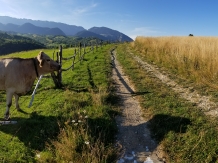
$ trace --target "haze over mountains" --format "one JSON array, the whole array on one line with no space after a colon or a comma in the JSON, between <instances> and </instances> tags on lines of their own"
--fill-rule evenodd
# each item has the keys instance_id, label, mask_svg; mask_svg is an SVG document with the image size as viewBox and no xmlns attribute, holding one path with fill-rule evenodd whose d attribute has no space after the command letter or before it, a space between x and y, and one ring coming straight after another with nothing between
<instances>
[{"instance_id":1,"label":"haze over mountains","mask_svg":"<svg viewBox=\"0 0 218 163\"><path fill-rule=\"evenodd\" d=\"M9 32L26 33L42 35L66 36L89 37L93 37L98 38L102 40L119 41L123 42L124 41L133 41L131 38L124 34L118 31L105 27L93 27L87 30L84 28L80 26L70 25L62 23L46 21L37 20L25 19L19 19L6 16L0 16L0 30L3 31Z\"/></svg>"}]
</instances>

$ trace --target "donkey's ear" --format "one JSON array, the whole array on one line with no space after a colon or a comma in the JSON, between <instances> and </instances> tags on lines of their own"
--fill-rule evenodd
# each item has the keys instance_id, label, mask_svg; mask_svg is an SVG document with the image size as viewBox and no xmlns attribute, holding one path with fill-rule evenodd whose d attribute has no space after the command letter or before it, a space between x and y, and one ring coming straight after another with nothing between
<instances>
[{"instance_id":1,"label":"donkey's ear","mask_svg":"<svg viewBox=\"0 0 218 163\"><path fill-rule=\"evenodd\" d=\"M37 59L39 62L39 66L42 67L44 63L43 56L43 52L41 50L37 57Z\"/></svg>"}]
</instances>

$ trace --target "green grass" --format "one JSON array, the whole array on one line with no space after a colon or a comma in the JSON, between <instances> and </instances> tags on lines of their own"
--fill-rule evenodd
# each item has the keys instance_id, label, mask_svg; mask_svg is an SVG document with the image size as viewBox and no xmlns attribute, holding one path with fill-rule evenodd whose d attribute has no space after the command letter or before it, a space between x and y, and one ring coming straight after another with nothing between
<instances>
[{"instance_id":1,"label":"green grass","mask_svg":"<svg viewBox=\"0 0 218 163\"><path fill-rule=\"evenodd\" d=\"M111 98L110 89L110 75L111 71L110 62L110 50L113 46L109 45L98 49L98 51L87 53L84 59L81 63L77 63L73 71L71 70L63 72L63 89L56 89L51 78L43 78L40 83L31 108L28 107L31 97L31 93L21 97L19 101L22 112L17 112L13 104L10 110L12 120L16 120L18 123L14 125L6 125L0 126L0 144L1 148L0 155L0 162L77 162L94 162L98 163L102 162L114 162L116 157L116 150L113 146L114 136L116 132L116 126L113 117L117 113L112 104L107 101ZM34 57L39 53L39 49L33 51L23 52L11 54L5 57L18 57L27 58ZM1 106L0 114L3 117L5 110L5 92L0 92L0 108ZM74 49L63 49L63 56L68 57L73 55ZM67 68L71 65L72 61L63 61L63 68ZM52 57L53 51L45 49L44 52Z\"/></svg>"},{"instance_id":2,"label":"green grass","mask_svg":"<svg viewBox=\"0 0 218 163\"><path fill-rule=\"evenodd\" d=\"M141 102L143 109L144 116L150 119L148 123L150 128L152 132L152 135L156 140L158 144L163 146L164 150L167 154L167 162L178 163L202 162L213 163L218 162L218 134L217 127L218 123L217 118L213 118L207 117L197 108L192 104L180 98L178 94L174 93L170 88L163 84L157 79L152 76L141 67L138 64L131 56L128 50L129 44L125 44L118 47L117 52L119 62L123 65L125 73L130 76L136 87L137 94L140 95ZM132 53L137 54L136 51Z\"/></svg>"}]
</instances>

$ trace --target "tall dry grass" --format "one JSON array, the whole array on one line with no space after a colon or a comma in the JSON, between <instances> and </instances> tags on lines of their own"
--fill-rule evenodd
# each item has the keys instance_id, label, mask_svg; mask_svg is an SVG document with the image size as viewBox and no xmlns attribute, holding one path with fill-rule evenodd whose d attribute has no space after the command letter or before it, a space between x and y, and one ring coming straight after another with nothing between
<instances>
[{"instance_id":1,"label":"tall dry grass","mask_svg":"<svg viewBox=\"0 0 218 163\"><path fill-rule=\"evenodd\" d=\"M79 104L75 104L76 106L73 113L68 113L71 115L68 120L63 119L64 123L60 122L59 124L60 132L57 139L51 140L47 145L47 151L44 151L38 154L37 158L37 162L48 162L57 163L61 162L80 163L93 163L114 162L117 156L117 150L118 149L114 148L112 135L113 131L111 121L109 120L105 120L100 116L105 116L105 109L107 109L105 105L105 99L108 95L105 90L99 88L99 92L95 92L91 90L90 98L88 98L86 94L81 93L81 96L77 94L79 96L80 102L84 103L87 99L90 99L90 107L85 109L81 106ZM74 97L72 97L74 92L67 91L66 94L73 101ZM67 110L66 105L63 109ZM111 129L111 131L107 130ZM91 115L91 117L88 116Z\"/></svg>"},{"instance_id":2,"label":"tall dry grass","mask_svg":"<svg viewBox=\"0 0 218 163\"><path fill-rule=\"evenodd\" d=\"M217 68L218 62L218 37L137 37L135 41L131 44L133 48L140 52L145 57L154 62L171 69L174 72L186 77L190 78L196 82L207 84L214 87L218 88L218 66Z\"/></svg>"},{"instance_id":3,"label":"tall dry grass","mask_svg":"<svg viewBox=\"0 0 218 163\"><path fill-rule=\"evenodd\" d=\"M109 158L116 155L113 150L112 146L105 146L105 145L100 138L95 140L93 140L95 139L90 137L89 130L88 132L89 128L87 125L86 127L81 125L82 124L78 124L77 126L72 127L72 125L69 125L64 128L61 132L58 138L58 141L53 141L53 146L55 150L55 156L54 160L51 161L54 162L65 162L80 163L85 162L89 163L93 162L94 163L106 162L111 159ZM73 129L73 128L77 127L77 130ZM99 137L101 137L101 133L99 133ZM77 123L73 124L74 125Z\"/></svg>"}]
</instances>

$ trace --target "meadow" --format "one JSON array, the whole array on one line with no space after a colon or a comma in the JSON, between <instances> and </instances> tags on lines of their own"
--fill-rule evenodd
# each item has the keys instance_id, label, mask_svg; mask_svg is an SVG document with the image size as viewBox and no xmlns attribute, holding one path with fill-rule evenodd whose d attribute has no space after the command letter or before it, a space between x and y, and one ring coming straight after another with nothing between
<instances>
[{"instance_id":1,"label":"meadow","mask_svg":"<svg viewBox=\"0 0 218 163\"><path fill-rule=\"evenodd\" d=\"M108 45L86 54L83 61L76 64L74 70L63 72L63 87L60 89L55 88L52 78L44 78L41 80L34 99L32 107L28 108L32 91L26 95L21 97L19 101L22 112L17 112L14 106L14 100L10 110L11 116L11 120L19 122L17 124L0 126L0 144L1 148L0 155L0 162L72 162L76 163L87 162L113 162L116 157L116 150L113 145L114 137L116 130L115 122L113 117L117 114L117 110L113 105L114 96L111 92L111 83L110 78L111 70L110 61L111 63L110 52L112 45ZM34 57L38 54L40 50L35 50L11 54L3 57L14 57L29 58ZM3 117L5 110L5 92L0 92L0 115ZM67 49L63 49L63 57L68 57L73 55L74 49L71 48ZM71 65L72 61L65 61L62 68L66 68ZM51 58L54 50L43 49Z\"/></svg>"},{"instance_id":2,"label":"meadow","mask_svg":"<svg viewBox=\"0 0 218 163\"><path fill-rule=\"evenodd\" d=\"M117 154L117 150L114 146L114 137L117 132L116 124L114 118L119 112L117 104L119 98L114 94L114 90L111 79L111 58L110 51L115 45L108 45L86 54L83 62L78 62L75 66L74 70L63 72L63 86L60 90L56 88L51 78L43 78L40 83L31 108L28 108L32 92L20 98L20 105L23 112L17 112L14 106L11 107L11 120L15 120L19 123L12 125L4 125L0 126L0 144L1 148L0 157L0 162L68 162L79 163L83 162L88 163L111 163L116 161ZM148 120L152 135L165 155L167 162L178 163L202 162L213 163L218 162L218 133L217 129L218 119L215 117L208 117L195 105L183 99L169 87L165 85L143 69L133 57L131 53L138 56L148 63L157 65L161 71L169 73L171 78L180 84L186 87L191 87L196 90L202 95L211 96L211 99L218 103L217 92L218 87L217 79L218 77L216 65L218 61L217 47L218 39L214 37L138 37L134 42L121 44L117 45L117 58L122 65L126 74L130 77L135 86L138 98L143 109L143 114ZM39 50L11 54L3 57L11 56L27 58L34 57L38 54ZM1 108L0 115L4 116L5 108L5 93L0 91L0 104ZM72 56L74 52L73 48L63 49L64 57ZM63 68L67 68L71 65L72 61L64 61ZM52 57L54 50L44 49L45 53Z\"/></svg>"},{"instance_id":3,"label":"meadow","mask_svg":"<svg viewBox=\"0 0 218 163\"><path fill-rule=\"evenodd\" d=\"M185 78L189 79L197 84L202 84L217 89L218 73L217 65L218 63L218 38L214 37L179 37L173 36L175 37L156 37L158 38L152 37L137 37L135 41L132 45L134 49L142 53L144 58L145 57L152 62L154 62L159 65L165 67L175 74Z\"/></svg>"},{"instance_id":4,"label":"meadow","mask_svg":"<svg viewBox=\"0 0 218 163\"><path fill-rule=\"evenodd\" d=\"M159 145L159 149L163 152L166 162L175 163L205 162L210 163L218 162L218 134L217 127L218 121L217 117L206 116L203 111L194 104L189 102L182 98L179 94L174 92L171 88L156 78L149 72L145 71L133 57L134 55L138 56L143 60L153 65L157 65L160 71L164 71L169 77L185 87L190 87L193 91L196 90L202 95L206 95L211 97L211 99L217 102L217 75L218 69L216 68L218 56L217 51L217 46L218 38L208 37L137 37L135 41L129 44L124 44L117 49L117 57L123 66L125 73L129 76L135 85L137 94L141 94L140 99L144 116L150 121L148 121L153 137Z\"/></svg>"}]
</instances>

